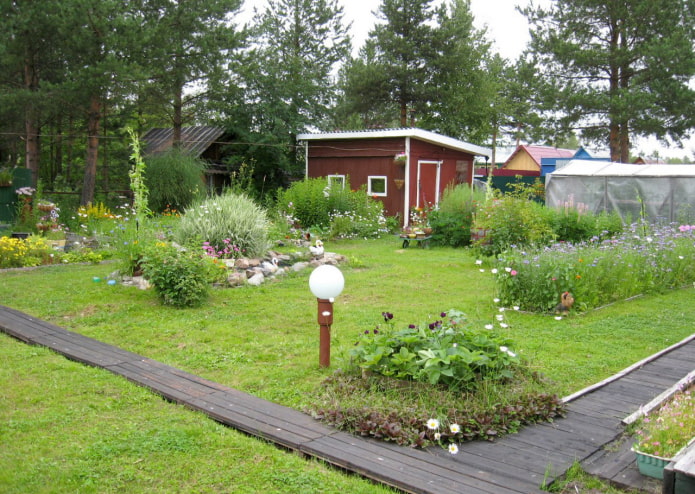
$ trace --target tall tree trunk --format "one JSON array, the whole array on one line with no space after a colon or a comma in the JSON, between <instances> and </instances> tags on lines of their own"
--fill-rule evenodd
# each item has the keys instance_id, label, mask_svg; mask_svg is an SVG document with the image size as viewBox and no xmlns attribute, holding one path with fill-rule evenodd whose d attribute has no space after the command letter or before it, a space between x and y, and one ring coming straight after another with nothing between
<instances>
[{"instance_id":1,"label":"tall tree trunk","mask_svg":"<svg viewBox=\"0 0 695 494\"><path fill-rule=\"evenodd\" d=\"M98 158L99 130L101 114L100 109L100 99L98 95L92 95L88 113L88 137L84 179L81 200L81 205L86 205L93 202L95 193L97 162Z\"/></svg>"},{"instance_id":2,"label":"tall tree trunk","mask_svg":"<svg viewBox=\"0 0 695 494\"><path fill-rule=\"evenodd\" d=\"M173 126L172 147L176 149L181 148L181 141L183 121L183 85L178 82L174 92L173 113Z\"/></svg>"},{"instance_id":3,"label":"tall tree trunk","mask_svg":"<svg viewBox=\"0 0 695 494\"><path fill-rule=\"evenodd\" d=\"M26 166L31 172L32 183L35 188L38 183L39 161L40 148L39 139L39 128L37 110L31 100L26 107L25 118L25 162ZM25 54L24 67L24 87L32 95L38 90L39 82L38 74L33 55L28 48Z\"/></svg>"}]
</instances>

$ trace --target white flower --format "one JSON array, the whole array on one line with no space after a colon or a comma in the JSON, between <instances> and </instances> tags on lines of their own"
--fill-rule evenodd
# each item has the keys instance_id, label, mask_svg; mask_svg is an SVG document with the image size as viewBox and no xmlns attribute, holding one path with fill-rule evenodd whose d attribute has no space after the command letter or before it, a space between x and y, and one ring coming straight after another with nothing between
<instances>
[{"instance_id":1,"label":"white flower","mask_svg":"<svg viewBox=\"0 0 695 494\"><path fill-rule=\"evenodd\" d=\"M450 430L452 434L456 434L460 432L460 426L457 424L455 423L450 425Z\"/></svg>"},{"instance_id":2,"label":"white flower","mask_svg":"<svg viewBox=\"0 0 695 494\"><path fill-rule=\"evenodd\" d=\"M512 270L511 267L505 267L505 271L509 273Z\"/></svg>"},{"instance_id":3,"label":"white flower","mask_svg":"<svg viewBox=\"0 0 695 494\"><path fill-rule=\"evenodd\" d=\"M501 307L497 310L500 312L504 312L505 310L505 308L503 307Z\"/></svg>"},{"instance_id":4,"label":"white flower","mask_svg":"<svg viewBox=\"0 0 695 494\"><path fill-rule=\"evenodd\" d=\"M494 267L491 271L492 274L497 274L498 272L499 271L495 268Z\"/></svg>"},{"instance_id":5,"label":"white flower","mask_svg":"<svg viewBox=\"0 0 695 494\"><path fill-rule=\"evenodd\" d=\"M493 301L495 303L499 303L500 301L500 299L498 298L494 298Z\"/></svg>"},{"instance_id":6,"label":"white flower","mask_svg":"<svg viewBox=\"0 0 695 494\"><path fill-rule=\"evenodd\" d=\"M486 272L485 271L485 269L480 269L479 271L482 273Z\"/></svg>"},{"instance_id":7,"label":"white flower","mask_svg":"<svg viewBox=\"0 0 695 494\"><path fill-rule=\"evenodd\" d=\"M506 328L504 329L508 328L508 324L504 323L500 323L500 327L502 328Z\"/></svg>"},{"instance_id":8,"label":"white flower","mask_svg":"<svg viewBox=\"0 0 695 494\"><path fill-rule=\"evenodd\" d=\"M434 438L437 442L438 441L441 439L441 433L438 433L438 432L434 434Z\"/></svg>"},{"instance_id":9,"label":"white flower","mask_svg":"<svg viewBox=\"0 0 695 494\"><path fill-rule=\"evenodd\" d=\"M506 353L508 351L508 347L504 346L500 346L500 348L499 348L501 352Z\"/></svg>"},{"instance_id":10,"label":"white flower","mask_svg":"<svg viewBox=\"0 0 695 494\"><path fill-rule=\"evenodd\" d=\"M561 316L557 316L556 315L555 320L562 320L562 317Z\"/></svg>"},{"instance_id":11,"label":"white flower","mask_svg":"<svg viewBox=\"0 0 695 494\"><path fill-rule=\"evenodd\" d=\"M448 448L449 452L453 455L457 454L459 450L458 446L455 444L450 444Z\"/></svg>"},{"instance_id":12,"label":"white flower","mask_svg":"<svg viewBox=\"0 0 695 494\"><path fill-rule=\"evenodd\" d=\"M511 357L513 358L517 356L516 355L515 353L511 351L507 351L507 354Z\"/></svg>"},{"instance_id":13,"label":"white flower","mask_svg":"<svg viewBox=\"0 0 695 494\"><path fill-rule=\"evenodd\" d=\"M501 314L500 314L496 315L497 322L498 321L502 321L504 318L505 317Z\"/></svg>"},{"instance_id":14,"label":"white flower","mask_svg":"<svg viewBox=\"0 0 695 494\"><path fill-rule=\"evenodd\" d=\"M516 312L517 311L521 308L518 306L513 306L513 308Z\"/></svg>"},{"instance_id":15,"label":"white flower","mask_svg":"<svg viewBox=\"0 0 695 494\"><path fill-rule=\"evenodd\" d=\"M427 428L431 430L435 430L439 428L439 421L436 419L432 418L427 421Z\"/></svg>"},{"instance_id":16,"label":"white flower","mask_svg":"<svg viewBox=\"0 0 695 494\"><path fill-rule=\"evenodd\" d=\"M483 261L481 260L476 260L475 263L477 265L481 265Z\"/></svg>"},{"instance_id":17,"label":"white flower","mask_svg":"<svg viewBox=\"0 0 695 494\"><path fill-rule=\"evenodd\" d=\"M493 328L493 325L491 324L487 324L486 326L485 324L485 329L490 330L494 329Z\"/></svg>"}]
</instances>

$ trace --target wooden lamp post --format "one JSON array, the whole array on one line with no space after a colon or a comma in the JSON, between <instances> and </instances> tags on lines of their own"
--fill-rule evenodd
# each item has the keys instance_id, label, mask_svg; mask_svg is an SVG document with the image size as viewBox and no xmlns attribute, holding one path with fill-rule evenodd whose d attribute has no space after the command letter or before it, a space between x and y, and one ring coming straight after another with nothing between
<instances>
[{"instance_id":1,"label":"wooden lamp post","mask_svg":"<svg viewBox=\"0 0 695 494\"><path fill-rule=\"evenodd\" d=\"M330 367L330 328L333 321L333 304L334 300L342 291L344 287L344 278L342 273L337 267L330 265L322 265L315 269L310 276L309 285L312 294L317 297L318 305L318 323L320 327L320 342L319 363L320 367Z\"/></svg>"}]
</instances>

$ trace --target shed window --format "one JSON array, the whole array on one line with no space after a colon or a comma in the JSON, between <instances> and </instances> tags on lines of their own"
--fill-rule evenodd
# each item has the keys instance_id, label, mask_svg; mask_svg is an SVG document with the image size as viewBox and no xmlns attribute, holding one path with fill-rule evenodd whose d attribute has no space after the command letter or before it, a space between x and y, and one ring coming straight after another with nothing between
<instances>
[{"instance_id":1,"label":"shed window","mask_svg":"<svg viewBox=\"0 0 695 494\"><path fill-rule=\"evenodd\" d=\"M374 196L387 196L387 176L368 176L368 194Z\"/></svg>"},{"instance_id":2,"label":"shed window","mask_svg":"<svg viewBox=\"0 0 695 494\"><path fill-rule=\"evenodd\" d=\"M337 189L344 189L345 185L345 175L329 175L327 176L328 182L328 186L332 188L334 187Z\"/></svg>"}]
</instances>

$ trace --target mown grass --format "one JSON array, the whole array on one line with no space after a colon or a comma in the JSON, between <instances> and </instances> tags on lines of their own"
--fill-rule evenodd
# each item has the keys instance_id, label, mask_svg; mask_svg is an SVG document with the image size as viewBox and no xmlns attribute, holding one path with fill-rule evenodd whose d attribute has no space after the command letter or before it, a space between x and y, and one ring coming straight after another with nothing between
<instances>
[{"instance_id":1,"label":"mown grass","mask_svg":"<svg viewBox=\"0 0 695 494\"><path fill-rule=\"evenodd\" d=\"M318 368L318 332L315 300L308 289L308 270L260 287L215 290L204 307L183 310L161 306L153 292L92 282L93 276L104 278L116 267L112 264L50 267L0 273L0 304L7 305L70 329L287 406L303 409L320 383L336 369L344 366L357 335L379 323L382 311L394 312L396 324L420 323L454 307L465 312L475 324L495 323L496 308L489 265L482 274L468 250L443 248L402 250L396 238L371 241L345 241L327 244L327 249L347 255L350 261L344 268L345 292L336 300L331 369ZM298 482L300 492L313 492L315 481L327 484L320 492L376 492L374 485L281 452L272 447L219 426L201 416L170 404L107 373L69 362L42 349L29 347L4 336L0 341L3 357L1 414L15 417L2 427L3 454L0 463L0 490L13 487L18 492L54 485L53 492L83 491L136 490L158 492L181 490L180 484L201 492L280 492L287 483ZM599 310L557 321L553 316L505 311L509 328L496 330L509 335L532 368L548 377L547 392L566 395L596 382L693 333L688 323L695 315L691 288L614 304Z\"/></svg>"}]
</instances>

